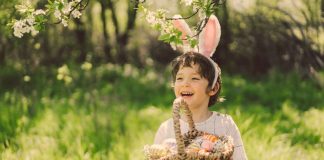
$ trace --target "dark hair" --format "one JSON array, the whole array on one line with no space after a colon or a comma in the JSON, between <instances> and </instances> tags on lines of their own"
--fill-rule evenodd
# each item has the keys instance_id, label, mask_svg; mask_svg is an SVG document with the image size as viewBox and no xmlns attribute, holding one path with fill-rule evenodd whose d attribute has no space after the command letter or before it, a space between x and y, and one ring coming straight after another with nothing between
<instances>
[{"instance_id":1,"label":"dark hair","mask_svg":"<svg viewBox=\"0 0 324 160\"><path fill-rule=\"evenodd\" d=\"M212 84L214 80L215 76L215 70L213 64L203 55L199 53L195 52L188 52L178 57L172 61L172 80L173 84L175 83L176 75L181 67L192 67L193 64L198 64L199 68L198 72L200 75L208 80L208 86L206 92L211 90L212 88ZM209 100L208 107L209 107L215 104L218 100L219 95L221 90L221 80L220 73L216 73L218 74L218 78L216 83L218 83L219 87L219 88L215 95L211 96ZM220 71L220 68L217 69Z\"/></svg>"}]
</instances>

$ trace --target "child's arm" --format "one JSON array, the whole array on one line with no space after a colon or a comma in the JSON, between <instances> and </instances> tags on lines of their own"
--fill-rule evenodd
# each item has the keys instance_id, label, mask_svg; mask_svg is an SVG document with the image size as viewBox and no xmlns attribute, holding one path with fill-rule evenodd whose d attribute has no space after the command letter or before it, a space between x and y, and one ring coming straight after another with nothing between
<instances>
[{"instance_id":1,"label":"child's arm","mask_svg":"<svg viewBox=\"0 0 324 160\"><path fill-rule=\"evenodd\" d=\"M161 125L155 135L154 142L154 144L161 144L163 141L165 132L164 134L164 130L162 125Z\"/></svg>"},{"instance_id":2,"label":"child's arm","mask_svg":"<svg viewBox=\"0 0 324 160\"><path fill-rule=\"evenodd\" d=\"M232 136L232 137L234 141L234 152L232 158L234 160L247 160L247 158L244 147L241 137L240 132L237 126L233 120L232 117L229 116L230 123L227 129L227 134Z\"/></svg>"},{"instance_id":3,"label":"child's arm","mask_svg":"<svg viewBox=\"0 0 324 160\"><path fill-rule=\"evenodd\" d=\"M170 127L171 127L173 126L169 126L169 121L171 120L166 120L168 121L163 122L160 126L158 130L155 135L154 144L160 144L166 139L171 137L169 137L170 131Z\"/></svg>"}]
</instances>

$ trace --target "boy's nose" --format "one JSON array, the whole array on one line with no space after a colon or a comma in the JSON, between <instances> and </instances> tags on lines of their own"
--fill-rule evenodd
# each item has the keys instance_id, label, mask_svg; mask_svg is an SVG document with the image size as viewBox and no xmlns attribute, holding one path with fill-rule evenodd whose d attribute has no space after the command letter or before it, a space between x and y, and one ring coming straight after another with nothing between
<instances>
[{"instance_id":1,"label":"boy's nose","mask_svg":"<svg viewBox=\"0 0 324 160\"><path fill-rule=\"evenodd\" d=\"M189 86L190 83L189 80L184 80L183 82L183 86Z\"/></svg>"}]
</instances>

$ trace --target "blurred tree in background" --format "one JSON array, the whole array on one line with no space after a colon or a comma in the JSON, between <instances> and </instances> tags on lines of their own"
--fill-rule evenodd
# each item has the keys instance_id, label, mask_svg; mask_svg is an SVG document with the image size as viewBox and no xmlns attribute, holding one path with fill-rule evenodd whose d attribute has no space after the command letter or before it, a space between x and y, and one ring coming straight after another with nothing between
<instances>
[{"instance_id":1,"label":"blurred tree in background","mask_svg":"<svg viewBox=\"0 0 324 160\"><path fill-rule=\"evenodd\" d=\"M18 16L14 6L22 1L1 1L1 9L0 14L1 18L0 65L18 63L30 70L40 65L59 65L67 61L82 62L91 57L92 61L103 63L108 62L121 64L130 63L140 67L145 65L153 59L157 62L168 63L174 56L164 52L173 52L169 47L156 41L156 34L150 30L142 19L144 19L136 10L140 2L136 0L114 0L92 0L84 11L81 19L71 20L68 28L52 24L47 25L45 30L38 35L34 36L27 35L20 39L13 37L12 33L6 24L13 18ZM297 1L285 0L268 1L256 0L246 1L232 0L220 5L216 14L221 21L222 31L221 42L214 57L224 68L233 72L256 74L266 73L273 68L285 71L299 70L303 75L324 69L324 60L323 0L301 0ZM163 2L147 1L151 6L170 10L170 16L180 11L185 16L193 12L177 6L178 2L174 0L168 0ZM41 8L45 5L46 1L32 1L36 8ZM188 20L192 22L198 19Z\"/></svg>"},{"instance_id":2,"label":"blurred tree in background","mask_svg":"<svg viewBox=\"0 0 324 160\"><path fill-rule=\"evenodd\" d=\"M320 6L323 2L316 0L286 1L282 0L274 1L266 1L259 0L246 2L235 0L224 5L224 9L220 9L223 20L223 33L220 52L226 52L218 54L222 63L232 71L255 73L267 73L270 69L275 68L285 71L298 70L303 75L311 73L314 70L321 70L324 66L324 46L323 31L324 20L322 16L323 12Z\"/></svg>"},{"instance_id":3,"label":"blurred tree in background","mask_svg":"<svg viewBox=\"0 0 324 160\"><path fill-rule=\"evenodd\" d=\"M126 54L127 54L126 46L129 40L131 32L134 28L137 14L136 9L139 1L114 1L110 0L106 1L102 0L90 1L81 20L74 20L69 22L70 24L69 28L65 28L59 25L54 25L54 23L50 23L46 25L46 30L35 36L26 35L21 39L13 37L11 30L7 25L13 17L19 17L16 12L15 7L20 1L1 2L1 16L2 14L1 29L2 33L1 46L7 46L1 48L1 64L17 62L24 63L34 67L41 65L57 65L69 61L82 62L86 60L87 55L92 56L97 60L104 62L111 62L123 64L128 62ZM36 8L43 8L47 1L32 1Z\"/></svg>"},{"instance_id":4,"label":"blurred tree in background","mask_svg":"<svg viewBox=\"0 0 324 160\"><path fill-rule=\"evenodd\" d=\"M87 5L80 19L70 19L68 27L59 24L54 17L50 17L50 22L45 25L45 29L36 35L26 34L21 38L14 37L13 29L7 24L21 17L15 6L28 0L0 1L0 159L143 159L142 147L146 144L151 143L158 125L171 114L170 106L174 98L169 82L169 64L172 59L180 54L172 49L170 45L157 40L159 33L150 28L143 13L137 10L141 0L81 0ZM321 159L324 155L323 149L324 143L323 111L324 61L324 0L218 0L221 4L215 11L222 28L221 39L213 59L219 63L223 74L222 94L228 100L211 109L230 114L239 126L249 159ZM151 10L166 9L169 17L179 13L184 17L192 15L194 11L179 4L179 0L146 0L144 4ZM29 0L34 8L43 9L48 2L43 0ZM186 20L192 27L199 21L199 14Z\"/></svg>"}]
</instances>

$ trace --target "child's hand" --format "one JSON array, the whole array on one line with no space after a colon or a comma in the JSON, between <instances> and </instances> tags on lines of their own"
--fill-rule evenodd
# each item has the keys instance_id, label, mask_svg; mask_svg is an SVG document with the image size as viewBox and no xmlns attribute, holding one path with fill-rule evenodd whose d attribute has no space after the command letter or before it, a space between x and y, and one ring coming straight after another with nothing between
<instances>
[{"instance_id":1,"label":"child's hand","mask_svg":"<svg viewBox=\"0 0 324 160\"><path fill-rule=\"evenodd\" d=\"M181 97L179 97L175 99L173 103L180 103L180 105L182 101L183 101L185 100Z\"/></svg>"},{"instance_id":2,"label":"child's hand","mask_svg":"<svg viewBox=\"0 0 324 160\"><path fill-rule=\"evenodd\" d=\"M179 97L175 99L173 103L175 105L185 106L184 105L188 106L188 105L185 100L181 97Z\"/></svg>"}]
</instances>

